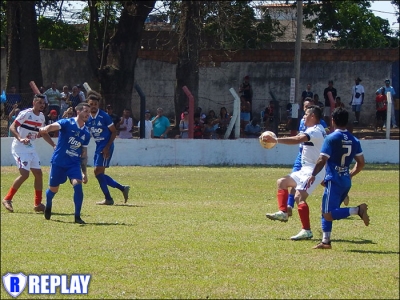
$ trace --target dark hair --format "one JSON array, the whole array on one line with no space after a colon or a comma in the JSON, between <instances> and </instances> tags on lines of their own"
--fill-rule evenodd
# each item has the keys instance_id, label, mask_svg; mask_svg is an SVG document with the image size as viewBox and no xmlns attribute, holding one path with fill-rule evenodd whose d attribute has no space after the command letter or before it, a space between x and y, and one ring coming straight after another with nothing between
<instances>
[{"instance_id":1,"label":"dark hair","mask_svg":"<svg viewBox=\"0 0 400 300\"><path fill-rule=\"evenodd\" d=\"M322 116L322 111L319 106L313 105L310 106L306 109L311 111L309 112L313 114L314 114L318 121L319 120L320 120Z\"/></svg>"},{"instance_id":2,"label":"dark hair","mask_svg":"<svg viewBox=\"0 0 400 300\"><path fill-rule=\"evenodd\" d=\"M97 92L93 90L89 90L89 92L87 94L87 101L91 100L95 100L99 101L101 100L101 96L100 93Z\"/></svg>"},{"instance_id":3,"label":"dark hair","mask_svg":"<svg viewBox=\"0 0 400 300\"><path fill-rule=\"evenodd\" d=\"M96 101L100 101L99 97L97 95L91 94L93 95L89 95L87 98L87 101L92 100Z\"/></svg>"},{"instance_id":4,"label":"dark hair","mask_svg":"<svg viewBox=\"0 0 400 300\"><path fill-rule=\"evenodd\" d=\"M43 99L45 99L45 96L42 94L35 94L34 99L38 98Z\"/></svg>"},{"instance_id":5,"label":"dark hair","mask_svg":"<svg viewBox=\"0 0 400 300\"><path fill-rule=\"evenodd\" d=\"M336 100L342 101L341 100L341 99L338 95L336 98Z\"/></svg>"},{"instance_id":6,"label":"dark hair","mask_svg":"<svg viewBox=\"0 0 400 300\"><path fill-rule=\"evenodd\" d=\"M86 103L82 102L78 104L75 108L76 111L82 111L84 107L89 107L90 109L90 106Z\"/></svg>"},{"instance_id":7,"label":"dark hair","mask_svg":"<svg viewBox=\"0 0 400 300\"><path fill-rule=\"evenodd\" d=\"M329 80L328 83L329 85L330 83L333 84L333 80Z\"/></svg>"},{"instance_id":8,"label":"dark hair","mask_svg":"<svg viewBox=\"0 0 400 300\"><path fill-rule=\"evenodd\" d=\"M332 116L333 120L337 126L341 127L345 127L347 125L348 121L348 111L341 107L338 107L337 109L336 107L332 113Z\"/></svg>"},{"instance_id":9,"label":"dark hair","mask_svg":"<svg viewBox=\"0 0 400 300\"><path fill-rule=\"evenodd\" d=\"M194 113L194 118L200 118L200 113Z\"/></svg>"}]
</instances>

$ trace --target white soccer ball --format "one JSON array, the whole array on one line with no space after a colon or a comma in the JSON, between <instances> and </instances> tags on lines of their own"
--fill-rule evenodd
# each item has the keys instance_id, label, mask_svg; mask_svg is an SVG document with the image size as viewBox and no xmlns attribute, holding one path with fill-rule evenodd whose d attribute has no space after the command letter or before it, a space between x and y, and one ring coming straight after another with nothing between
<instances>
[{"instance_id":1,"label":"white soccer ball","mask_svg":"<svg viewBox=\"0 0 400 300\"><path fill-rule=\"evenodd\" d=\"M264 141L263 138L266 134L267 135L274 137L275 139L277 138L274 132L270 131L266 131L262 133L259 138L259 141L262 147L266 149L270 149L274 147L276 145L277 141L271 142Z\"/></svg>"}]
</instances>

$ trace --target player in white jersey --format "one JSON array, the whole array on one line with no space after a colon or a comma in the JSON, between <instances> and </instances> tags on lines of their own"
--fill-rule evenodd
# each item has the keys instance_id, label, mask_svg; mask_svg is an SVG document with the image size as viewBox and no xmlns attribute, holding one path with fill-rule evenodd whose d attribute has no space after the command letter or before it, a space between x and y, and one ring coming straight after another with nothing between
<instances>
[{"instance_id":1,"label":"player in white jersey","mask_svg":"<svg viewBox=\"0 0 400 300\"><path fill-rule=\"evenodd\" d=\"M292 187L296 189L295 200L298 206L298 211L302 226L301 231L296 235L291 237L292 240L296 240L309 239L313 237L311 230L309 214L309 208L306 199L316 187L323 179L326 172L322 171L318 175L317 180L309 187L307 187L307 180L312 173L314 167L317 162L322 145L326 136L326 132L322 125L320 125L320 121L322 114L321 109L317 106L312 105L307 109L303 118L305 122L306 130L293 137L289 137L277 138L276 141L283 144L292 145L303 144L301 157L301 169L290 174L282 178L278 179L277 183L278 187L277 196L279 211L271 214L266 214L267 219L278 220L284 222L288 221L287 205L288 193L288 188ZM265 135L263 139L270 142L274 142L275 138Z\"/></svg>"},{"instance_id":2,"label":"player in white jersey","mask_svg":"<svg viewBox=\"0 0 400 300\"><path fill-rule=\"evenodd\" d=\"M41 136L54 148L55 144L48 134L39 135L39 128L43 127L45 123L45 117L42 112L45 106L45 97L42 95L35 95L33 102L33 106L34 107L21 111L10 127L10 131L14 134L14 139L12 143L11 151L19 170L20 175L15 179L7 194L4 198L2 202L4 206L8 211L13 212L12 199L22 184L28 179L30 170L35 177L34 182L35 195L34 202L34 212L43 212L45 207L42 203L43 177L40 164L40 160L35 148L35 140Z\"/></svg>"}]
</instances>

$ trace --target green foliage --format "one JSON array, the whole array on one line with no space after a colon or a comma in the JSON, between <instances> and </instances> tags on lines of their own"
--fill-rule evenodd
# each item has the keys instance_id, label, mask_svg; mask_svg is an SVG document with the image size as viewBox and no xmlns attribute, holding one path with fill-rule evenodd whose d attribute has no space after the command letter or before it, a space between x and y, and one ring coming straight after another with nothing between
<instances>
[{"instance_id":1,"label":"green foliage","mask_svg":"<svg viewBox=\"0 0 400 300\"><path fill-rule=\"evenodd\" d=\"M307 1L304 10L304 25L313 30L313 34L322 42L331 41L335 41L337 48L382 48L396 46L397 39L393 39L393 33L387 20L381 18L374 15L369 9L370 5L370 1L347 1Z\"/></svg>"},{"instance_id":2,"label":"green foliage","mask_svg":"<svg viewBox=\"0 0 400 300\"><path fill-rule=\"evenodd\" d=\"M332 250L315 250L311 249L320 239L320 211L322 187L318 187L308 199L312 227L314 235L312 240L293 242L288 239L301 229L297 211L286 224L265 219L265 213L277 211L276 192L276 179L289 173L291 169L270 166L222 167L110 167L106 173L121 183L131 185L130 199L124 205L121 191L110 189L116 205L109 207L95 205L103 196L91 169L88 170L89 182L83 186L84 194L82 217L88 224L84 225L74 224L72 188L68 181L62 185L53 201L53 214L50 221L33 212L33 176L29 177L13 198L14 213L9 213L1 206L1 274L22 272L26 274L72 274L83 273L92 275L88 295L76 299L399 299L399 212L398 208L399 165L370 166L354 178L350 196L350 207L366 201L369 205L371 224L366 228L358 216L352 216L344 220L334 221L332 236ZM2 198L18 173L16 167L1 167ZM72 299L74 295L64 294L57 293L46 297L50 299ZM44 299L44 295L31 295L25 289L20 299ZM0 293L0 299L12 299L3 288ZM43 178L46 186L49 167L43 167Z\"/></svg>"},{"instance_id":3,"label":"green foliage","mask_svg":"<svg viewBox=\"0 0 400 300\"><path fill-rule=\"evenodd\" d=\"M40 17L38 21L39 41L41 48L58 49L66 49L77 50L81 48L85 40L84 32L76 27L77 25L68 24L62 21L44 17Z\"/></svg>"}]
</instances>

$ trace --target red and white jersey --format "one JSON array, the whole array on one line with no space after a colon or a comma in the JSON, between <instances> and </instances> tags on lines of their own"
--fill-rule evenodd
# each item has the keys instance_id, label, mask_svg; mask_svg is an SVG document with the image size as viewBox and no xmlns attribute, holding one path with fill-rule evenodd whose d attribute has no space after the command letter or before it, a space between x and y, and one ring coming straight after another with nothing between
<instances>
[{"instance_id":1,"label":"red and white jersey","mask_svg":"<svg viewBox=\"0 0 400 300\"><path fill-rule=\"evenodd\" d=\"M45 117L41 111L38 116L34 113L32 108L28 108L28 109L21 111L15 120L16 124L18 125L17 130L21 138L28 138L30 141L30 143L26 145L22 143L15 138L14 139L12 145L12 152L23 153L34 153L35 151L34 143L36 139L39 132L39 128L44 126L45 122Z\"/></svg>"}]
</instances>

